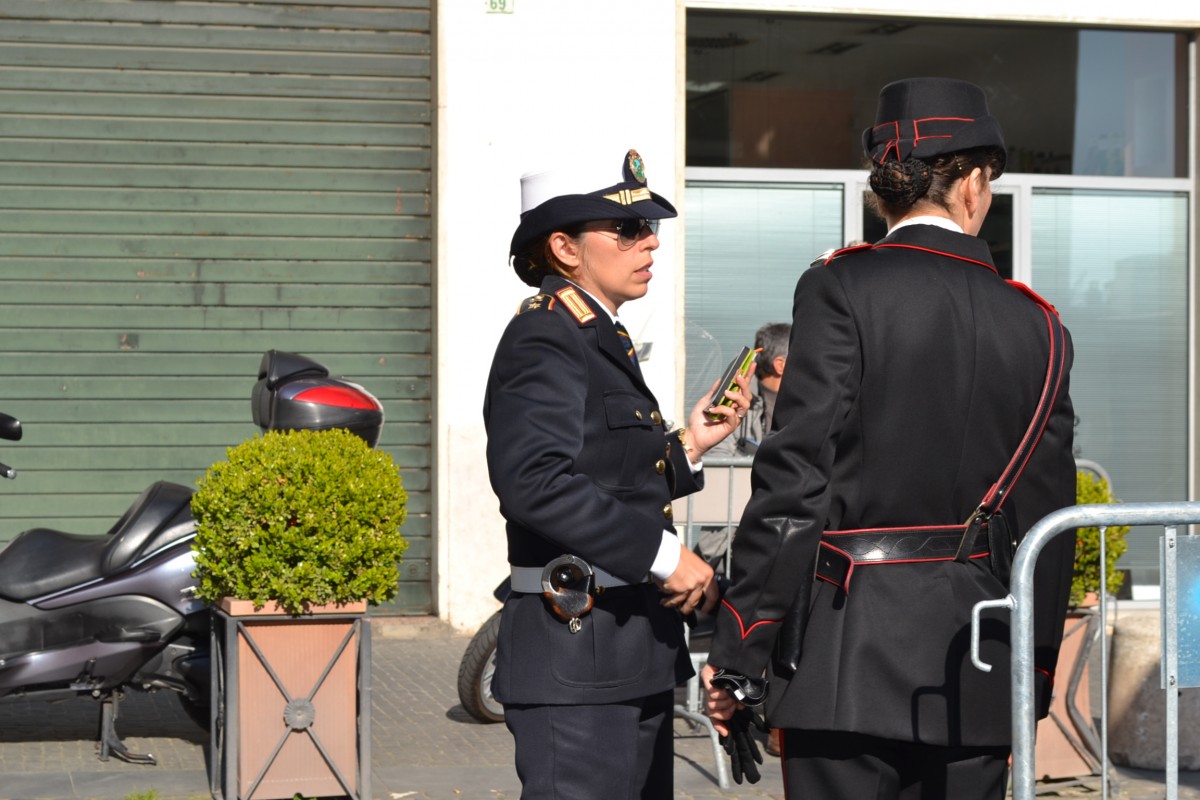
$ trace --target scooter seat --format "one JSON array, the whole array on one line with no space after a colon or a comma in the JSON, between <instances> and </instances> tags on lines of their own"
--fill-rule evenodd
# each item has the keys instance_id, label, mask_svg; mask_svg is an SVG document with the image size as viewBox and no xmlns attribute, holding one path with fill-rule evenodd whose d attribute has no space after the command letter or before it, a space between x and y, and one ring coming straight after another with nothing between
<instances>
[{"instance_id":1,"label":"scooter seat","mask_svg":"<svg viewBox=\"0 0 1200 800\"><path fill-rule=\"evenodd\" d=\"M0 596L11 600L24 601L100 578L100 564L109 537L68 533L46 528L35 528L22 532L0 552Z\"/></svg>"},{"instance_id":2,"label":"scooter seat","mask_svg":"<svg viewBox=\"0 0 1200 800\"><path fill-rule=\"evenodd\" d=\"M146 488L106 535L97 536L68 533L46 528L25 530L0 552L0 596L11 600L26 601L114 574L139 558L193 532L194 524L190 515L191 490L181 485L160 481Z\"/></svg>"}]
</instances>

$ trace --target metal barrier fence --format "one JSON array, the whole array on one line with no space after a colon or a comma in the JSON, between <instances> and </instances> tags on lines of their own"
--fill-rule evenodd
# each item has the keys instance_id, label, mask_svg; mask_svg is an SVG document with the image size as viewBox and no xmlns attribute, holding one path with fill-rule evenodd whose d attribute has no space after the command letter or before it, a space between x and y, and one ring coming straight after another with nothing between
<instances>
[{"instance_id":1,"label":"metal barrier fence","mask_svg":"<svg viewBox=\"0 0 1200 800\"><path fill-rule=\"evenodd\" d=\"M1012 694L1013 770L1012 795L1015 800L1033 800L1035 793L1035 713L1033 643L1033 572L1039 553L1054 536L1079 527L1166 525L1163 541L1162 607L1163 619L1163 678L1166 689L1166 799L1178 799L1178 688L1200 685L1191 675L1189 683L1180 681L1178 583L1180 541L1175 526L1200 524L1200 502L1175 502L1171 503L1131 503L1069 506L1045 517L1030 529L1015 552L1010 593L1003 599L978 603L973 610L972 659L976 667L987 672L992 668L979 658L979 627L981 611L987 608L1008 608L1012 614L1011 688ZM1108 798L1107 705L1102 705L1101 741L1103 798ZM1100 542L1101 587L1106 586L1104 536L1102 531ZM1186 537L1194 562L1200 562L1200 550L1190 544L1200 544L1200 537ZM1101 594L1101 630L1107 632L1106 604ZM1107 658L1101 658L1101 683L1107 689ZM1200 665L1189 664L1193 672Z\"/></svg>"},{"instance_id":2,"label":"metal barrier fence","mask_svg":"<svg viewBox=\"0 0 1200 800\"><path fill-rule=\"evenodd\" d=\"M706 455L704 459L705 489L675 502L684 507L684 513L676 513L676 519L682 519L682 539L688 548L699 548L707 559L718 562L718 570L728 576L730 563L729 553L734 531L749 495L749 474L753 459L749 456L720 456ZM685 704L675 706L674 715L688 720L699 730L704 728L711 739L718 785L723 789L730 789L730 777L725 755L711 722L703 711L698 676L688 681ZM692 649L691 656L697 674L707 660L707 652ZM706 534L711 534L709 543L701 540Z\"/></svg>"},{"instance_id":3,"label":"metal barrier fence","mask_svg":"<svg viewBox=\"0 0 1200 800\"><path fill-rule=\"evenodd\" d=\"M1200 502L1074 505L1051 514L1036 524L1025 537L1015 555L1010 594L1002 599L978 604L973 611L972 658L977 667L989 672L991 666L981 663L978 652L979 613L986 607L1009 608L1012 614L1012 650L1013 800L1034 800L1036 789L1034 746L1036 725L1033 691L1033 568L1045 543L1060 533L1079 527L1167 525L1163 559L1164 671L1166 686L1179 686L1178 614L1176 608L1176 525L1200 524ZM728 576L732 537L750 494L751 456L705 456L705 490L677 501L676 520L681 521L682 537L689 548L697 547ZM1109 798L1107 671L1108 604L1102 587L1099 608L1103 656L1100 660L1101 700L1101 728L1098 742L1084 741L1080 746L1101 761L1102 798ZM675 707L676 714L706 728L712 737L718 785L729 789L728 770L714 730L701 709L698 677L689 682L686 704ZM1167 800L1178 799L1178 693L1166 692ZM1098 463L1077 458L1076 468L1092 472L1112 485L1107 471ZM1100 585L1107 586L1105 536L1099 536ZM697 672L707 659L707 652L691 652ZM1197 560L1200 564L1200 536L1196 536Z\"/></svg>"}]
</instances>

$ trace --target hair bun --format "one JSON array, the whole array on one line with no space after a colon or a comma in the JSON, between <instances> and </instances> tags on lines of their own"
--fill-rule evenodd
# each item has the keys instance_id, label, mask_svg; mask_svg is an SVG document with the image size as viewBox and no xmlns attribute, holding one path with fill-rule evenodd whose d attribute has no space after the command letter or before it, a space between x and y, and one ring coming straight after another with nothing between
<instances>
[{"instance_id":1,"label":"hair bun","mask_svg":"<svg viewBox=\"0 0 1200 800\"><path fill-rule=\"evenodd\" d=\"M911 207L928 192L932 179L932 170L929 164L922 160L910 157L904 161L888 160L882 163L874 162L869 180L872 190L882 199L888 203L903 208Z\"/></svg>"}]
</instances>

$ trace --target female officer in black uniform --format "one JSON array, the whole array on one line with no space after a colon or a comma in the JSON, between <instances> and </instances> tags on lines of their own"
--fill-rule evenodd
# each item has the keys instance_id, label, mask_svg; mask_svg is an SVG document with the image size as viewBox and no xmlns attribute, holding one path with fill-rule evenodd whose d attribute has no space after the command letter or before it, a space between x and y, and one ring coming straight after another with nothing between
<instances>
[{"instance_id":1,"label":"female officer in black uniform","mask_svg":"<svg viewBox=\"0 0 1200 800\"><path fill-rule=\"evenodd\" d=\"M484 410L490 478L505 518L514 592L504 605L493 688L516 742L516 764L525 800L564 798L669 798L673 789L671 726L673 688L693 674L682 636L683 614L716 606L716 587L711 566L679 544L672 527L671 500L701 488L700 455L735 429L750 401L744 378L711 422L703 399L692 410L685 428L669 432L660 407L643 379L631 343L617 317L621 304L647 294L660 219L677 216L671 203L648 189L643 161L633 150L604 156L599 163L522 177L522 218L510 245L514 270L540 293L523 301L498 344L487 385ZM595 602L584 614L563 596L561 617L543 595L545 567L566 555L594 573L592 594L569 596Z\"/></svg>"},{"instance_id":2,"label":"female officer in black uniform","mask_svg":"<svg viewBox=\"0 0 1200 800\"><path fill-rule=\"evenodd\" d=\"M890 231L876 244L848 248L803 273L795 290L791 353L776 405L774 428L755 455L751 496L733 544L731 586L723 601L704 676L719 684L709 695L710 713L719 720L731 716L726 680L767 676L767 718L784 731L782 747L788 796L808 798L1001 800L1005 796L1006 762L1011 741L1007 615L989 613L982 632L983 659L996 667L986 675L969 663L970 615L976 601L1004 597L1012 537L997 535L1002 527L1019 536L1050 512L1074 503L1073 413L1067 387L1072 347L1046 302L1000 277L979 231L991 204L991 183L1006 165L1004 139L979 87L949 78L917 78L890 83L880 92L876 122L862 137L872 168L870 181ZM1072 572L1073 540L1061 535L1043 550L1035 574L1035 680L1047 709ZM1035 448L1010 491L1002 491L1007 467L1029 452Z\"/></svg>"}]
</instances>

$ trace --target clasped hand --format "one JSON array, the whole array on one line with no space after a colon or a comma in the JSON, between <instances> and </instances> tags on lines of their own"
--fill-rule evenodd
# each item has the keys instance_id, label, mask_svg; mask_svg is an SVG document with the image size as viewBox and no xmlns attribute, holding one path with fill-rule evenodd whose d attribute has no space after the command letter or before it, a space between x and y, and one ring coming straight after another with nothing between
<instances>
[{"instance_id":1,"label":"clasped hand","mask_svg":"<svg viewBox=\"0 0 1200 800\"><path fill-rule=\"evenodd\" d=\"M718 734L720 742L731 760L731 772L736 783L742 784L743 775L751 784L759 782L760 774L757 765L763 764L763 758L751 728L767 733L769 729L757 712L739 702L724 688L712 686L712 679L717 670L707 663L700 672L705 702L705 710Z\"/></svg>"}]
</instances>

